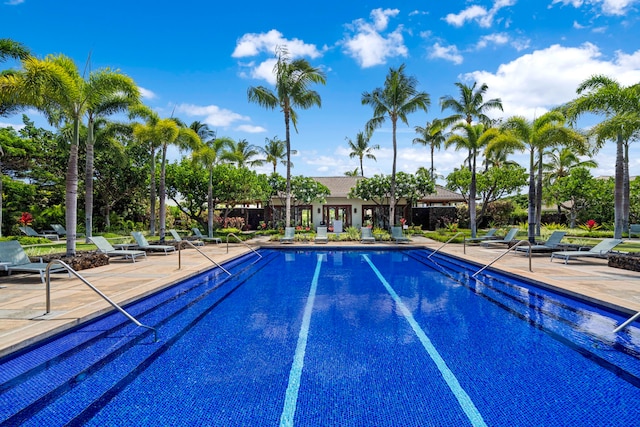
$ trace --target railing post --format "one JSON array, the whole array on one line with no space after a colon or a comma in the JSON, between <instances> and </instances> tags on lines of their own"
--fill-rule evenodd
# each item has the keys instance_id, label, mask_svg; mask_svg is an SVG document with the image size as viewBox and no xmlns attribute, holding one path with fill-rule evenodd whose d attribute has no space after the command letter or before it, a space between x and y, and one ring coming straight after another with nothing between
<instances>
[{"instance_id":1,"label":"railing post","mask_svg":"<svg viewBox=\"0 0 640 427\"><path fill-rule=\"evenodd\" d=\"M458 232L437 249L429 255L428 256L427 258L430 259L432 255L433 255L449 243L459 235L461 234L465 235L464 234L463 232Z\"/></svg>"},{"instance_id":2,"label":"railing post","mask_svg":"<svg viewBox=\"0 0 640 427\"><path fill-rule=\"evenodd\" d=\"M494 263L500 259L510 251L513 250L520 245L526 243L529 245L528 258L529 256L529 271L532 272L532 267L531 256L532 252L531 249L532 243L527 240L519 240L516 244L509 248L503 253L498 256L475 273L471 276L474 277L483 271Z\"/></svg>"}]
</instances>

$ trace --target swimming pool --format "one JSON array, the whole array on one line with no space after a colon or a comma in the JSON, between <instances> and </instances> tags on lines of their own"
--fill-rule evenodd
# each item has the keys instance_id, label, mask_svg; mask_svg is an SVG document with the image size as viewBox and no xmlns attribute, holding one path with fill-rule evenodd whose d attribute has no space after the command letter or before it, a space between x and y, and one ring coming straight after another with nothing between
<instances>
[{"instance_id":1,"label":"swimming pool","mask_svg":"<svg viewBox=\"0 0 640 427\"><path fill-rule=\"evenodd\" d=\"M635 325L616 335L610 332L624 317L490 271L475 280L469 277L478 267L438 254L428 261L426 250L261 250L264 258L257 263L251 255L224 265L235 275L228 278L217 269L157 294L127 308L141 322L158 328L160 340L154 343L152 334L125 321L122 315L107 316L39 346L0 361L0 425L236 425L483 426L637 425L640 399L640 332Z\"/></svg>"}]
</instances>

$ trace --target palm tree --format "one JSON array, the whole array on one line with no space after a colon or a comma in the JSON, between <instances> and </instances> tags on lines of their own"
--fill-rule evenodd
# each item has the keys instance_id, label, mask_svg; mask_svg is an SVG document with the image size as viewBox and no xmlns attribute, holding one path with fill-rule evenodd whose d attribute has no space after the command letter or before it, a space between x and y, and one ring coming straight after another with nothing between
<instances>
[{"instance_id":1,"label":"palm tree","mask_svg":"<svg viewBox=\"0 0 640 427\"><path fill-rule=\"evenodd\" d=\"M0 62L3 62L9 59L17 59L24 60L30 56L30 52L27 47L20 43L7 38L2 38L0 41Z\"/></svg>"},{"instance_id":2,"label":"palm tree","mask_svg":"<svg viewBox=\"0 0 640 427\"><path fill-rule=\"evenodd\" d=\"M344 172L344 175L347 176L352 177L356 177L360 176L360 173L358 168L357 167L352 171L348 171Z\"/></svg>"},{"instance_id":3,"label":"palm tree","mask_svg":"<svg viewBox=\"0 0 640 427\"><path fill-rule=\"evenodd\" d=\"M315 83L326 84L325 75L317 68L312 67L307 61L302 59L290 61L286 48L279 48L276 52L277 61L274 67L274 73L276 77L275 93L270 89L263 86L252 87L248 88L248 98L250 102L254 102L268 109L280 108L284 115L286 150L287 155L286 162L287 167L286 180L285 224L289 227L291 216L291 149L290 124L292 123L297 133L297 115L296 108L307 109L313 106L321 107L321 99L318 93L309 89L310 84Z\"/></svg>"},{"instance_id":4,"label":"palm tree","mask_svg":"<svg viewBox=\"0 0 640 427\"><path fill-rule=\"evenodd\" d=\"M41 111L45 116L51 125L60 127L65 123L72 123L72 135L70 139L70 151L66 176L66 187L65 202L66 216L65 225L69 234L66 241L66 256L74 256L77 218L78 158L79 133L82 117L86 112L90 101L95 95L90 84L83 79L73 61L64 55L49 55L44 60L28 57L22 61L22 70L3 76L0 80L0 104L21 107L31 106Z\"/></svg>"},{"instance_id":5,"label":"palm tree","mask_svg":"<svg viewBox=\"0 0 640 427\"><path fill-rule=\"evenodd\" d=\"M537 219L536 210L537 195L536 190L536 178L535 169L536 156L538 152L539 171L538 176L542 179L542 153L549 147L560 144L565 144L575 146L581 144L584 139L578 132L565 126L565 119L563 114L557 111L551 111L532 121L528 121L524 117L518 116L511 117L502 125L502 129L507 132L508 137L498 138L488 147L490 150L499 148L516 149L521 151L529 150L529 183L528 206L528 238L531 243L535 243L535 236L540 233L539 226L536 230Z\"/></svg>"},{"instance_id":6,"label":"palm tree","mask_svg":"<svg viewBox=\"0 0 640 427\"><path fill-rule=\"evenodd\" d=\"M430 96L425 92L421 92L416 89L417 79L405 75L405 64L402 64L398 69L391 68L386 77L384 87L375 89L371 92L363 93L361 101L363 105L370 105L373 109L373 118L366 123L366 131L368 135L372 135L373 131L382 125L388 116L392 124L392 138L393 154L389 208L390 227L395 224L396 182L397 142L396 136L398 119L408 125L407 115L421 109L426 112L430 104Z\"/></svg>"},{"instance_id":7,"label":"palm tree","mask_svg":"<svg viewBox=\"0 0 640 427\"><path fill-rule=\"evenodd\" d=\"M103 69L90 74L87 84L87 91L92 92L87 104L88 130L86 144L85 189L85 223L87 244L92 234L93 220L93 195L94 157L94 128L96 119L127 110L131 106L139 102L140 94L138 87L130 77L109 69Z\"/></svg>"},{"instance_id":8,"label":"palm tree","mask_svg":"<svg viewBox=\"0 0 640 427\"><path fill-rule=\"evenodd\" d=\"M484 148L488 146L491 141L504 137L499 130L495 128L486 128L482 123L473 125L469 124L465 121L461 121L452 128L452 133L445 142L445 149L453 145L458 149L467 149L470 154L468 163L471 174L471 179L469 189L469 212L471 233L474 238L477 230L476 221L476 208L477 176L476 171L477 157Z\"/></svg>"},{"instance_id":9,"label":"palm tree","mask_svg":"<svg viewBox=\"0 0 640 427\"><path fill-rule=\"evenodd\" d=\"M220 160L226 148L231 146L234 141L230 138L217 138L202 140L202 134L200 132L202 143L192 154L193 161L202 165L207 169L208 175L208 192L207 196L208 226L208 237L213 238L214 205L213 198L213 177L214 169Z\"/></svg>"},{"instance_id":10,"label":"palm tree","mask_svg":"<svg viewBox=\"0 0 640 427\"><path fill-rule=\"evenodd\" d=\"M414 129L419 136L413 139L413 144L420 144L430 147L430 160L431 164L430 169L430 179L435 182L434 155L435 148L439 150L441 146L445 141L447 137L445 133L445 127L440 119L435 119L431 122L427 122L425 127L417 126Z\"/></svg>"},{"instance_id":11,"label":"palm tree","mask_svg":"<svg viewBox=\"0 0 640 427\"><path fill-rule=\"evenodd\" d=\"M243 139L236 142L231 140L228 146L228 151L224 152L222 158L231 163L235 163L238 168L243 168L261 166L265 161L261 159L252 159L261 153L260 147L250 144L247 140Z\"/></svg>"},{"instance_id":12,"label":"palm tree","mask_svg":"<svg viewBox=\"0 0 640 427\"><path fill-rule=\"evenodd\" d=\"M369 137L362 132L358 132L356 136L356 142L354 143L351 139L347 137L346 139L351 150L349 157L351 158L358 157L360 165L360 175L364 177L363 164L363 157L376 161L376 157L372 153L372 151L380 149L380 146L377 144L369 146Z\"/></svg>"},{"instance_id":13,"label":"palm tree","mask_svg":"<svg viewBox=\"0 0 640 427\"><path fill-rule=\"evenodd\" d=\"M286 166L287 163L286 158L286 145L285 141L279 140L276 135L273 139L265 138L265 148L259 148L259 150L265 157L264 162L272 164L273 168L273 172L275 175L276 171L278 162ZM291 155L297 155L297 150L291 150ZM293 167L293 164L290 165Z\"/></svg>"},{"instance_id":14,"label":"palm tree","mask_svg":"<svg viewBox=\"0 0 640 427\"><path fill-rule=\"evenodd\" d=\"M480 87L476 89L477 83L475 81L471 87L459 82L454 84L459 88L460 93L460 97L456 99L450 96L443 96L440 101L442 111L449 109L453 110L454 114L446 118L442 119L443 126L447 127L462 121L469 127L466 131L470 133L472 123L474 118L478 120L483 126L482 131L492 126L492 120L485 114L492 109L498 109L503 112L501 99L497 98L491 99L485 102L484 95L488 89L487 85L483 83ZM476 229L475 219L476 215L475 196L475 170L476 154L472 153L473 149L469 147L469 154L467 160L472 174L473 198L470 197L469 214L472 219L471 224L472 239L476 237Z\"/></svg>"},{"instance_id":15,"label":"palm tree","mask_svg":"<svg viewBox=\"0 0 640 427\"><path fill-rule=\"evenodd\" d=\"M595 75L581 83L576 91L579 96L568 104L568 116L573 119L585 113L603 114L607 117L606 124L600 125L608 130L600 135L606 138L598 138L599 143L603 143L605 139L616 138L616 146L615 183L614 197L615 201L614 216L614 238L621 238L629 219L625 214L625 187L628 187L628 166L625 162L624 147L632 130L638 126L637 122L634 118L640 105L640 84L625 87L615 80L603 75Z\"/></svg>"}]
</instances>

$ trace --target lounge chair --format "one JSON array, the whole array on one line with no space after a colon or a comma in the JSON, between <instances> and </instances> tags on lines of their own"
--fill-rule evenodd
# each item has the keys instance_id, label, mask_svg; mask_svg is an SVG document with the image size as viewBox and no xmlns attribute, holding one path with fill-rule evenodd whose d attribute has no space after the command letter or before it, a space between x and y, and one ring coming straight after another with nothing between
<instances>
[{"instance_id":1,"label":"lounge chair","mask_svg":"<svg viewBox=\"0 0 640 427\"><path fill-rule=\"evenodd\" d=\"M397 243L405 243L410 242L410 239L404 236L403 234L402 227L397 226L393 226L392 229L391 239Z\"/></svg>"},{"instance_id":2,"label":"lounge chair","mask_svg":"<svg viewBox=\"0 0 640 427\"><path fill-rule=\"evenodd\" d=\"M285 227L285 230L284 235L280 240L281 243L294 243L295 229L294 227Z\"/></svg>"},{"instance_id":3,"label":"lounge chair","mask_svg":"<svg viewBox=\"0 0 640 427\"><path fill-rule=\"evenodd\" d=\"M20 231L24 233L26 235L30 237L43 237L52 240L59 240L59 236L57 234L51 233L39 233L35 231L32 227L28 226L22 226L24 227L19 227Z\"/></svg>"},{"instance_id":4,"label":"lounge chair","mask_svg":"<svg viewBox=\"0 0 640 427\"><path fill-rule=\"evenodd\" d=\"M135 250L117 249L112 246L103 236L93 236L88 239L98 248L98 252L108 255L110 257L122 257L126 260L127 259L131 259L134 263L137 256L144 256L146 259L146 252L142 250Z\"/></svg>"},{"instance_id":5,"label":"lounge chair","mask_svg":"<svg viewBox=\"0 0 640 427\"><path fill-rule=\"evenodd\" d=\"M315 243L328 243L327 227L323 226L319 226L318 228L317 226L317 233L315 239L314 238Z\"/></svg>"},{"instance_id":6,"label":"lounge chair","mask_svg":"<svg viewBox=\"0 0 640 427\"><path fill-rule=\"evenodd\" d=\"M173 237L176 242L180 242L184 241L175 229L169 229L170 233ZM203 246L206 244L201 240L191 240L190 242L195 246Z\"/></svg>"},{"instance_id":7,"label":"lounge chair","mask_svg":"<svg viewBox=\"0 0 640 427\"><path fill-rule=\"evenodd\" d=\"M223 243L222 242L221 238L215 237L208 237L203 235L200 230L196 227L195 226L192 230L196 238L204 242L213 242L217 244Z\"/></svg>"},{"instance_id":8,"label":"lounge chair","mask_svg":"<svg viewBox=\"0 0 640 427\"><path fill-rule=\"evenodd\" d=\"M489 240L488 240L481 242L482 245L488 247L489 245L496 244L508 244L513 241L516 235L519 230L518 228L512 228L503 239Z\"/></svg>"},{"instance_id":9,"label":"lounge chair","mask_svg":"<svg viewBox=\"0 0 640 427\"><path fill-rule=\"evenodd\" d=\"M471 238L465 238L465 242L467 242L474 243L474 242L478 243L486 240L490 240L499 239L499 237L495 236L495 234L497 230L496 228L490 228L485 235L479 237Z\"/></svg>"},{"instance_id":10,"label":"lounge chair","mask_svg":"<svg viewBox=\"0 0 640 427\"><path fill-rule=\"evenodd\" d=\"M628 236L630 239L634 236L632 235L640 236L640 224L630 224L629 227Z\"/></svg>"},{"instance_id":11,"label":"lounge chair","mask_svg":"<svg viewBox=\"0 0 640 427\"><path fill-rule=\"evenodd\" d=\"M67 235L66 229L61 225L59 224L50 224L51 227L54 232L60 237L66 237ZM82 233L76 233L77 238L78 237L82 237L86 235Z\"/></svg>"},{"instance_id":12,"label":"lounge chair","mask_svg":"<svg viewBox=\"0 0 640 427\"><path fill-rule=\"evenodd\" d=\"M361 243L375 243L375 238L372 234L372 232L371 228L367 227L363 227L362 229L361 227Z\"/></svg>"},{"instance_id":13,"label":"lounge chair","mask_svg":"<svg viewBox=\"0 0 640 427\"><path fill-rule=\"evenodd\" d=\"M139 248L140 249L146 251L164 251L166 256L170 252L175 252L175 247L172 245L150 245L147 240L141 232L133 232L131 233L135 240Z\"/></svg>"},{"instance_id":14,"label":"lounge chair","mask_svg":"<svg viewBox=\"0 0 640 427\"><path fill-rule=\"evenodd\" d=\"M566 264L570 258L591 257L604 257L611 252L614 247L622 243L621 239L608 238L603 240L592 248L588 250L567 251L553 252L551 255L550 262L555 258L559 258L564 259L564 263Z\"/></svg>"},{"instance_id":15,"label":"lounge chair","mask_svg":"<svg viewBox=\"0 0 640 427\"><path fill-rule=\"evenodd\" d=\"M45 283L45 271L48 263L40 262L32 262L20 244L17 240L6 241L0 242L0 261L11 263L6 268L9 276L13 272L39 273L42 283ZM55 264L50 267L50 272L63 272L67 270L61 265Z\"/></svg>"},{"instance_id":16,"label":"lounge chair","mask_svg":"<svg viewBox=\"0 0 640 427\"><path fill-rule=\"evenodd\" d=\"M554 231L547 240L547 241L542 244L537 245L525 246L527 245L515 247L516 251L527 253L531 252L532 253L551 252L557 249L562 239L565 235L567 231Z\"/></svg>"}]
</instances>

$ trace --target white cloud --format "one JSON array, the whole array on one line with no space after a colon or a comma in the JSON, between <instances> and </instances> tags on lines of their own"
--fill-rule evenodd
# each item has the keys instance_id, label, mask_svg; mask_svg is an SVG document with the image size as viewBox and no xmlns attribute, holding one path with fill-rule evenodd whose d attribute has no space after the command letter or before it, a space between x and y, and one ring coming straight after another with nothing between
<instances>
[{"instance_id":1,"label":"white cloud","mask_svg":"<svg viewBox=\"0 0 640 427\"><path fill-rule=\"evenodd\" d=\"M285 47L291 59L302 57L317 58L322 55L322 51L312 44L308 44L298 39L287 39L278 31L274 29L266 33L252 33L244 34L238 41L231 57L238 58L244 58L265 55L269 55L270 58L256 64L256 60L244 63L239 62L239 66L243 68L239 73L240 77L244 78L248 77L265 80L271 84L275 84L275 77L273 73L273 69L276 61L275 56L277 47Z\"/></svg>"},{"instance_id":2,"label":"white cloud","mask_svg":"<svg viewBox=\"0 0 640 427\"><path fill-rule=\"evenodd\" d=\"M249 33L242 36L238 41L235 49L231 56L235 58L252 57L264 53L274 56L277 47L286 47L291 58L303 57L304 56L312 58L320 57L322 54L315 45L305 43L298 39L288 39L284 38L282 33L274 29L266 33Z\"/></svg>"},{"instance_id":3,"label":"white cloud","mask_svg":"<svg viewBox=\"0 0 640 427\"><path fill-rule=\"evenodd\" d=\"M152 91L139 86L138 88L142 97L146 99L156 99L157 97L157 95L153 92Z\"/></svg>"},{"instance_id":4,"label":"white cloud","mask_svg":"<svg viewBox=\"0 0 640 427\"><path fill-rule=\"evenodd\" d=\"M481 6L475 5L470 6L457 14L449 14L443 19L448 23L456 27L460 27L467 22L474 21L484 28L492 27L495 16L500 9L514 5L517 0L495 0L491 9L489 10Z\"/></svg>"},{"instance_id":5,"label":"white cloud","mask_svg":"<svg viewBox=\"0 0 640 427\"><path fill-rule=\"evenodd\" d=\"M204 117L203 122L209 125L214 126L227 127L238 121L250 121L249 117L240 115L240 114L219 107L214 105L204 106L200 106L189 104L181 104L176 106L176 111L183 113L189 116L195 116Z\"/></svg>"},{"instance_id":6,"label":"white cloud","mask_svg":"<svg viewBox=\"0 0 640 427\"><path fill-rule=\"evenodd\" d=\"M16 130L17 131L25 127L25 125L21 123L22 124L17 124L2 122L0 122L0 128L12 128Z\"/></svg>"},{"instance_id":7,"label":"white cloud","mask_svg":"<svg viewBox=\"0 0 640 427\"><path fill-rule=\"evenodd\" d=\"M455 45L443 46L436 42L430 50L429 54L429 58L438 58L447 60L452 62L457 65L461 64L463 62L463 58Z\"/></svg>"},{"instance_id":8,"label":"white cloud","mask_svg":"<svg viewBox=\"0 0 640 427\"><path fill-rule=\"evenodd\" d=\"M608 15L620 16L625 15L631 10L634 4L638 3L638 0L553 0L551 4L562 4L563 6L570 5L577 9L585 5L589 5L596 11L599 9L603 14Z\"/></svg>"},{"instance_id":9,"label":"white cloud","mask_svg":"<svg viewBox=\"0 0 640 427\"><path fill-rule=\"evenodd\" d=\"M531 119L542 114L552 107L566 103L576 96L575 90L581 82L596 74L603 74L614 78L624 85L633 84L640 80L640 50L630 54L618 52L613 60L603 59L597 45L586 43L578 47L566 47L559 45L553 45L548 48L524 55L508 63L500 65L495 73L487 71L476 71L462 75L462 80L488 84L489 89L486 94L486 98L502 98L505 113L495 112L495 117L504 116L521 115Z\"/></svg>"},{"instance_id":10,"label":"white cloud","mask_svg":"<svg viewBox=\"0 0 640 427\"><path fill-rule=\"evenodd\" d=\"M25 0L9 0L4 3L4 4L9 5L18 5L24 3Z\"/></svg>"},{"instance_id":11,"label":"white cloud","mask_svg":"<svg viewBox=\"0 0 640 427\"><path fill-rule=\"evenodd\" d=\"M477 49L481 49L486 48L489 44L498 45L503 45L509 42L509 37L504 33L496 33L487 35L481 37L479 41L476 46Z\"/></svg>"},{"instance_id":12,"label":"white cloud","mask_svg":"<svg viewBox=\"0 0 640 427\"><path fill-rule=\"evenodd\" d=\"M249 125L241 125L237 127L236 126L235 130L238 131L250 133L263 133L267 131L267 129L263 127L259 126Z\"/></svg>"},{"instance_id":13,"label":"white cloud","mask_svg":"<svg viewBox=\"0 0 640 427\"><path fill-rule=\"evenodd\" d=\"M358 18L346 27L356 33L352 36L348 36L341 42L346 53L355 59L361 67L365 68L385 64L388 58L399 56L404 57L408 56L408 50L404 44L404 40L402 34L403 27L399 26L393 31L386 35L380 34L387 29L390 17L395 17L400 12L396 9L375 9L370 13L373 23Z\"/></svg>"}]
</instances>

